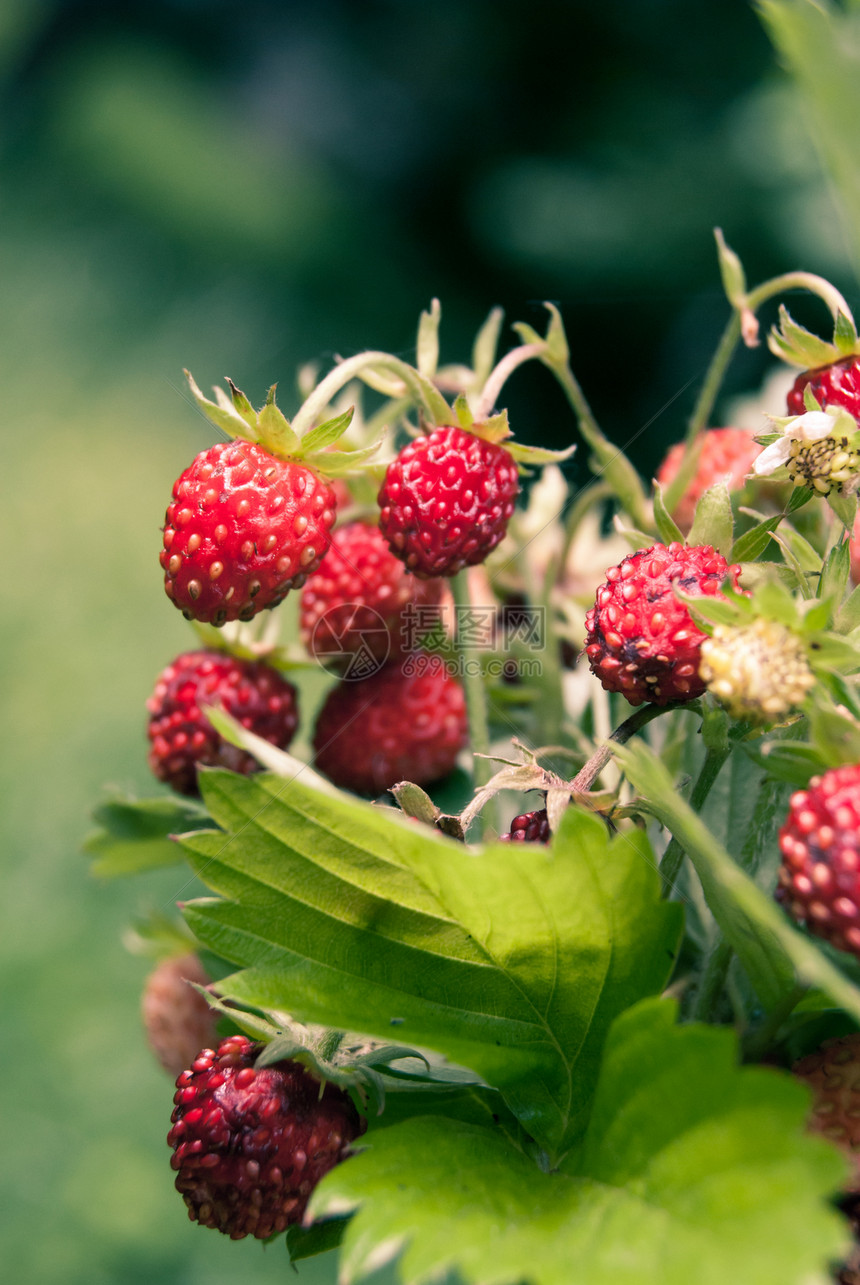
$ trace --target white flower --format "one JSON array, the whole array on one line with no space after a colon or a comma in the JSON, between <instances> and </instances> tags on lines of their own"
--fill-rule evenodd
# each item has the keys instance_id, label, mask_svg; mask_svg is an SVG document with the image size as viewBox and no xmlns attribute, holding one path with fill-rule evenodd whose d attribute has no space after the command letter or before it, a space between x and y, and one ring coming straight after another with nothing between
<instances>
[{"instance_id":1,"label":"white flower","mask_svg":"<svg viewBox=\"0 0 860 1285\"><path fill-rule=\"evenodd\" d=\"M838 420L846 415L841 409L837 409L832 413L825 411L810 411L796 418L787 425L782 437L765 448L753 463L753 472L759 476L770 475L787 463L790 457L792 441L813 442L835 435ZM851 427L856 432L856 424L851 419Z\"/></svg>"}]
</instances>

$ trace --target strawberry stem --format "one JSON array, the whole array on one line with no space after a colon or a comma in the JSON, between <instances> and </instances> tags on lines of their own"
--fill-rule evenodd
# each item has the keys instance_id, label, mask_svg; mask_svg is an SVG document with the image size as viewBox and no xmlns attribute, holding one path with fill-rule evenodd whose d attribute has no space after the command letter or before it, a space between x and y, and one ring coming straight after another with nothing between
<instances>
[{"instance_id":1,"label":"strawberry stem","mask_svg":"<svg viewBox=\"0 0 860 1285\"><path fill-rule=\"evenodd\" d=\"M488 377L474 411L475 421L481 422L492 414L502 387L516 368L528 361L541 356L546 348L546 344L542 342L522 345L512 350L497 364Z\"/></svg>"},{"instance_id":2,"label":"strawberry stem","mask_svg":"<svg viewBox=\"0 0 860 1285\"><path fill-rule=\"evenodd\" d=\"M614 745L623 744L655 718L676 708L678 704L670 704L663 706L647 703L638 709L613 731L607 741L601 745L572 780L570 784L571 792L582 793L589 791L612 756Z\"/></svg>"},{"instance_id":3,"label":"strawberry stem","mask_svg":"<svg viewBox=\"0 0 860 1285\"><path fill-rule=\"evenodd\" d=\"M300 436L315 424L339 391L354 378L361 378L365 371L384 371L394 375L405 387L412 401L423 409L432 423L438 425L450 422L452 413L447 403L432 383L406 362L384 352L367 351L341 362L321 381L305 401L292 421L292 429Z\"/></svg>"}]
</instances>

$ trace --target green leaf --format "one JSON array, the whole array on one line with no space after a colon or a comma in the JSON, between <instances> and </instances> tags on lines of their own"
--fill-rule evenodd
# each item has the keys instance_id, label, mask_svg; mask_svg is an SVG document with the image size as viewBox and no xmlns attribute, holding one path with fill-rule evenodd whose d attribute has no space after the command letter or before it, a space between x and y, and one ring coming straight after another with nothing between
<instances>
[{"instance_id":1,"label":"green leaf","mask_svg":"<svg viewBox=\"0 0 860 1285\"><path fill-rule=\"evenodd\" d=\"M170 837L209 824L208 814L199 805L168 796L141 800L119 796L96 808L94 818L98 828L85 839L83 849L93 857L92 872L103 877L125 876L178 863L182 860L182 848Z\"/></svg>"},{"instance_id":2,"label":"green leaf","mask_svg":"<svg viewBox=\"0 0 860 1285\"><path fill-rule=\"evenodd\" d=\"M513 441L504 441L504 448L517 462L526 466L540 466L553 463L560 463L572 457L577 448L575 443L564 449L555 449L539 447Z\"/></svg>"},{"instance_id":3,"label":"green leaf","mask_svg":"<svg viewBox=\"0 0 860 1285\"><path fill-rule=\"evenodd\" d=\"M656 816L679 841L696 870L710 908L725 937L739 957L765 1008L772 1008L793 985L795 976L806 984L818 986L855 1017L860 1018L860 991L836 968L812 941L793 928L774 902L741 869L683 799L658 756L642 742L612 748L634 788L642 795L639 806Z\"/></svg>"},{"instance_id":4,"label":"green leaf","mask_svg":"<svg viewBox=\"0 0 860 1285\"><path fill-rule=\"evenodd\" d=\"M552 847L545 852L510 844L470 851L424 827L331 790L325 793L293 780L210 771L201 782L209 808L225 832L191 835L185 847L196 874L226 899L193 902L184 911L199 940L246 969L222 983L223 994L248 1005L286 1010L299 1019L387 1038L395 1021L399 1039L437 1051L498 1087L527 1130L553 1155L565 1149L583 1130L603 1039L617 1012L665 985L680 929L680 908L659 902L659 882L647 838L638 830L608 840L604 823L592 814L570 807Z\"/></svg>"},{"instance_id":5,"label":"green leaf","mask_svg":"<svg viewBox=\"0 0 860 1285\"><path fill-rule=\"evenodd\" d=\"M665 505L662 487L655 480L654 485L654 518L658 536L665 545L674 542L684 543L684 538L683 534L667 510Z\"/></svg>"},{"instance_id":6,"label":"green leaf","mask_svg":"<svg viewBox=\"0 0 860 1285\"><path fill-rule=\"evenodd\" d=\"M652 999L619 1017L609 1034L592 1112L584 1142L557 1173L544 1172L498 1130L462 1121L419 1116L366 1134L361 1153L335 1168L318 1187L309 1206L312 1215L355 1213L344 1234L340 1280L350 1285L399 1255L398 1277L406 1285L425 1285L454 1271L469 1285L575 1285L617 1285L621 1280L639 1285L782 1285L823 1280L828 1261L843 1254L849 1237L845 1223L826 1202L843 1178L846 1163L832 1145L802 1133L809 1093L788 1075L769 1069L737 1068L734 1036L724 1029L674 1025L674 1004Z\"/></svg>"},{"instance_id":7,"label":"green leaf","mask_svg":"<svg viewBox=\"0 0 860 1285\"><path fill-rule=\"evenodd\" d=\"M727 560L732 563L738 563L754 561L763 553L770 543L770 535L777 529L784 516L780 514L762 521L739 536L733 545Z\"/></svg>"},{"instance_id":8,"label":"green leaf","mask_svg":"<svg viewBox=\"0 0 860 1285\"><path fill-rule=\"evenodd\" d=\"M354 416L355 407L351 406L344 412L309 430L301 439L301 446L303 454L324 450L338 441L349 426Z\"/></svg>"},{"instance_id":9,"label":"green leaf","mask_svg":"<svg viewBox=\"0 0 860 1285\"><path fill-rule=\"evenodd\" d=\"M294 1225L287 1230L286 1245L291 1264L328 1252L339 1247L342 1243L346 1222L345 1218L331 1218L306 1226Z\"/></svg>"},{"instance_id":10,"label":"green leaf","mask_svg":"<svg viewBox=\"0 0 860 1285\"><path fill-rule=\"evenodd\" d=\"M731 501L728 487L725 482L715 482L704 494L695 507L695 515L689 535L686 539L690 545L712 545L719 554L725 555L729 553L734 530L734 516L731 512Z\"/></svg>"}]
</instances>

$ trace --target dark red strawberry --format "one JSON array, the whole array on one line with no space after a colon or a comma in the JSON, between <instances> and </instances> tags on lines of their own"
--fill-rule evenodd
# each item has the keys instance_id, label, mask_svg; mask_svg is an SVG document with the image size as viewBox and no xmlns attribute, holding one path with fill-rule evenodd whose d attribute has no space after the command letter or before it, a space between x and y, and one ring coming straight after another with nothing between
<instances>
[{"instance_id":1,"label":"dark red strawberry","mask_svg":"<svg viewBox=\"0 0 860 1285\"><path fill-rule=\"evenodd\" d=\"M812 778L807 789L796 792L791 798L788 816L780 832L780 849L783 857L776 897L794 919L841 950L860 956L860 765L847 765L828 770L819 777Z\"/></svg>"},{"instance_id":2,"label":"dark red strawberry","mask_svg":"<svg viewBox=\"0 0 860 1285\"><path fill-rule=\"evenodd\" d=\"M464 690L437 655L418 652L402 663L390 664L363 682L341 682L330 692L318 716L313 741L316 767L337 785L361 794L377 795L403 779L424 786L448 774L468 737Z\"/></svg>"},{"instance_id":3,"label":"dark red strawberry","mask_svg":"<svg viewBox=\"0 0 860 1285\"><path fill-rule=\"evenodd\" d=\"M549 843L551 836L546 808L540 810L518 815L513 819L509 833L499 836L504 841Z\"/></svg>"},{"instance_id":4,"label":"dark red strawberry","mask_svg":"<svg viewBox=\"0 0 860 1285\"><path fill-rule=\"evenodd\" d=\"M322 1177L347 1156L350 1144L363 1130L363 1123L347 1094L329 1083L324 1086L300 1063L287 1059L256 1070L254 1063L262 1048L240 1035L222 1041L217 1050L203 1049L190 1068L178 1077L168 1143L175 1150L170 1162L177 1173L175 1185L184 1198L191 1219L237 1239L250 1235L263 1240L301 1221L311 1193Z\"/></svg>"},{"instance_id":5,"label":"dark red strawberry","mask_svg":"<svg viewBox=\"0 0 860 1285\"><path fill-rule=\"evenodd\" d=\"M710 546L685 546L676 542L666 546L658 544L627 556L618 566L608 569L606 582L598 589L595 606L586 614L586 652L591 668L605 689L622 693L633 706L648 700L658 705L694 699L706 689L699 672L700 650L705 634L697 627L684 603L674 594L675 586L689 595L718 595L727 576L737 591L740 566L730 564Z\"/></svg>"},{"instance_id":6,"label":"dark red strawberry","mask_svg":"<svg viewBox=\"0 0 860 1285\"><path fill-rule=\"evenodd\" d=\"M330 549L317 570L302 589L300 615L302 637L308 650L319 658L348 658L362 656L372 669L417 647L420 619L415 609L439 604L443 586L440 580L421 580L410 574L391 552L378 527L359 521L335 530Z\"/></svg>"},{"instance_id":7,"label":"dark red strawberry","mask_svg":"<svg viewBox=\"0 0 860 1285\"><path fill-rule=\"evenodd\" d=\"M464 567L481 563L504 537L519 489L517 462L504 447L458 427L442 426L408 444L388 467L378 498L380 509L380 527L393 552L416 577L452 576Z\"/></svg>"},{"instance_id":8,"label":"dark red strawberry","mask_svg":"<svg viewBox=\"0 0 860 1285\"><path fill-rule=\"evenodd\" d=\"M308 467L294 461L277 457L255 443L239 439L215 445L200 454L176 481L166 515L161 559L167 594L186 617L220 626L229 620L249 620L262 609L277 606L290 589L300 587L322 559L329 545L336 507L333 489Z\"/></svg>"},{"instance_id":9,"label":"dark red strawberry","mask_svg":"<svg viewBox=\"0 0 860 1285\"><path fill-rule=\"evenodd\" d=\"M150 713L148 733L151 744L149 763L154 775L182 794L197 795L197 767L218 766L246 774L259 770L259 764L250 754L228 743L216 731L202 710L206 706L221 706L249 730L282 749L288 748L298 724L297 690L269 665L236 658L223 652L202 650L182 654L161 673L147 707Z\"/></svg>"}]
</instances>

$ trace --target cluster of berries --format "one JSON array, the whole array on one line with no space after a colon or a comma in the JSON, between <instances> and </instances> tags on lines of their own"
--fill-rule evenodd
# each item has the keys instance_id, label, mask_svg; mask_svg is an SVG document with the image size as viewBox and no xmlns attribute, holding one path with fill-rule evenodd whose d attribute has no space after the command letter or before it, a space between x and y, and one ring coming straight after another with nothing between
<instances>
[{"instance_id":1,"label":"cluster of berries","mask_svg":"<svg viewBox=\"0 0 860 1285\"><path fill-rule=\"evenodd\" d=\"M417 654L405 612L441 603L443 578L482 561L504 536L519 488L517 464L503 446L448 424L409 443L389 465L379 495L379 526L357 521L333 531L337 505L335 491L314 469L254 442L238 439L202 451L176 482L166 516L161 562L168 596L187 618L217 626L278 606L290 589L301 589L301 631L308 651L332 671L347 670L320 710L313 738L316 766L335 783L360 793L376 795L404 777L425 785L449 773L467 737L463 690L438 656ZM218 764L244 773L255 770L255 760L225 743L207 722L205 706L220 705L246 728L280 748L288 748L298 723L296 689L270 666L207 650L184 654L161 674L149 704L150 763L156 776L184 794L197 793L197 767Z\"/></svg>"},{"instance_id":2,"label":"cluster of berries","mask_svg":"<svg viewBox=\"0 0 860 1285\"><path fill-rule=\"evenodd\" d=\"M421 650L406 619L417 609L442 605L445 579L483 561L504 536L519 489L517 461L502 445L473 430L446 424L415 438L390 462L378 495L378 524L357 520L337 528L337 494L319 470L266 442L236 440L205 450L177 480L166 516L162 562L167 594L189 619L218 627L278 605L291 589L301 590L300 632L308 653L338 677L319 711L313 736L315 764L335 785L375 797L402 779L427 785L449 773L468 736L464 692L439 655ZM180 1033L163 1016L177 1011L175 987L184 977L200 982L193 962L181 961L152 984L148 1024L165 1066L192 1065L179 1075L170 1135L176 1179L193 1219L235 1237L269 1237L301 1219L316 1181L346 1155L364 1126L349 1097L293 1061L257 1067L259 1048L240 1035L190 1056L185 1035L211 1020L198 993L186 988ZM756 620L745 630L720 625L708 636L684 599L742 596L740 570L710 545L675 542L639 549L608 570L585 620L585 657L601 685L633 705L689 703L709 690L738 718L775 719L801 704L814 681L798 636L774 620ZM215 764L246 773L257 768L255 759L219 738L204 713L218 704L256 735L286 750L298 726L296 688L270 665L210 649L182 655L162 673L150 703L150 762L155 775L183 794L197 793L197 768ZM778 897L793 917L840 949L860 955L860 769L859 765L833 768L794 796L779 839L783 860ZM753 470L759 447L745 429L711 429L701 440L696 471L673 516L682 534L693 528L697 500L719 479L738 491ZM855 466L852 443L819 436L811 444L796 436L784 452L791 479L824 494ZM789 397L789 414L802 417L811 393L822 411L835 405L860 421L860 358L800 375ZM506 841L548 843L550 822L545 808L515 817ZM854 1048L824 1054L827 1066L800 1066L797 1074L835 1086L833 1065L860 1059ZM817 1108L832 1132L857 1107L840 1099ZM684 447L675 447L657 475L667 488L683 463Z\"/></svg>"}]
</instances>

